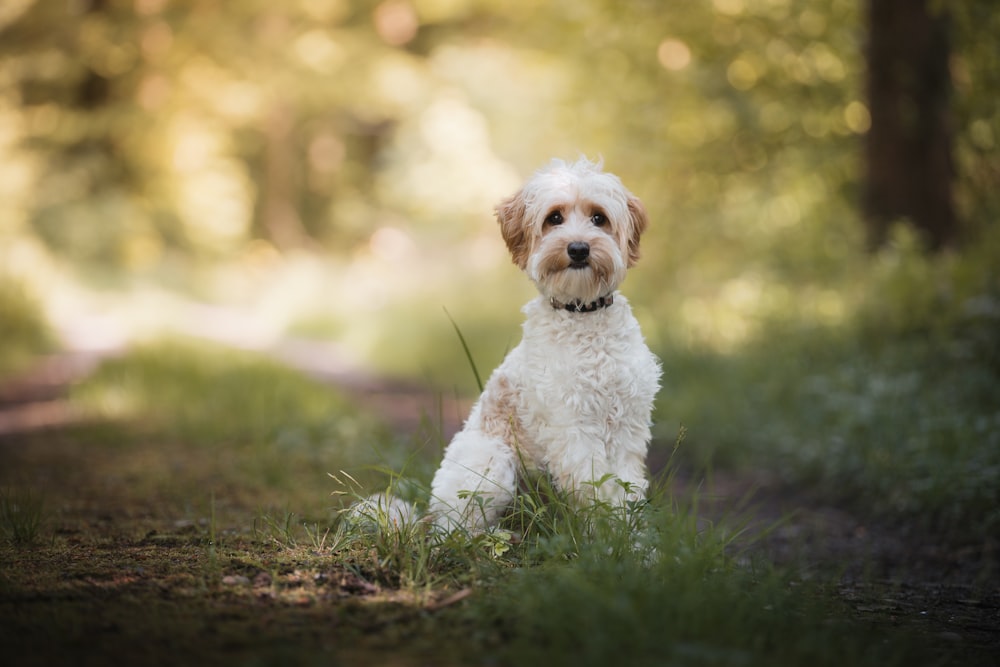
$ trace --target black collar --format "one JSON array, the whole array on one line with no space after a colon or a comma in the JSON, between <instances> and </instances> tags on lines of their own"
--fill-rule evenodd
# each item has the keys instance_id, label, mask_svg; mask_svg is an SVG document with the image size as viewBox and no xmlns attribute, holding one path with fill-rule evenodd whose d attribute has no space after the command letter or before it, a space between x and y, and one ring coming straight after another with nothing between
<instances>
[{"instance_id":1,"label":"black collar","mask_svg":"<svg viewBox=\"0 0 1000 667\"><path fill-rule=\"evenodd\" d=\"M570 312L577 313L589 313L612 305L614 300L614 295L613 293L600 297L595 301L585 304L577 300L564 304L550 297L550 303L554 309L560 310L563 309Z\"/></svg>"}]
</instances>

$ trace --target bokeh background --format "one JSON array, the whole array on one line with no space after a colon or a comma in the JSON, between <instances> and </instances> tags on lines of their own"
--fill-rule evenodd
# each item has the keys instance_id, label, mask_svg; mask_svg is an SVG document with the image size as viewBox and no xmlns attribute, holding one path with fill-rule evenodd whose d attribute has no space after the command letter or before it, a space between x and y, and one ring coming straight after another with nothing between
<instances>
[{"instance_id":1,"label":"bokeh background","mask_svg":"<svg viewBox=\"0 0 1000 667\"><path fill-rule=\"evenodd\" d=\"M598 157L644 201L652 219L640 260L623 287L664 370L664 388L657 400L651 466L661 470L683 430L688 434L675 459L688 470L736 470L756 484L811 490L865 515L946 535L994 564L1000 511L1000 135L1000 9L992 3L891 0L532 1L524 0L292 0L283 3L206 0L5 0L0 6L0 379L30 370L40 355L62 350L85 355L134 354L101 369L72 399L106 419L171 425L181 442L256 441L263 470L289 469L289 441L315 475L368 461L427 478L447 437L343 435L353 410L300 397L297 381L260 379L217 347L195 352L149 341L195 338L273 354L294 342L298 366L430 388L416 406L446 430L460 419L432 397L476 395L469 356L484 376L519 339L520 307L534 291L507 258L491 207L552 158Z\"/></svg>"},{"instance_id":2,"label":"bokeh background","mask_svg":"<svg viewBox=\"0 0 1000 667\"><path fill-rule=\"evenodd\" d=\"M659 411L668 431L683 422L700 428L705 452L753 439L822 458L832 419L846 442L861 428L877 450L882 413L944 383L924 367L975 368L995 372L1000 344L1000 200L999 9L988 3L835 0L713 0L704 2L469 0L293 0L281 3L204 0L6 0L0 8L0 324L4 338L1 371L11 374L36 352L57 348L111 350L172 332L265 351L288 338L322 341L342 365L473 393L476 386L450 320L460 327L483 373L519 339L520 307L533 290L507 258L491 207L551 158L599 157L646 203L652 222L639 264L624 285L651 345L664 359L668 389ZM976 384L977 405L960 427L973 433L963 471L998 458L996 397ZM821 414L777 435L764 428L797 411L821 401ZM913 343L881 381L869 367ZM761 434L749 435L760 395L769 400Z\"/></svg>"},{"instance_id":3,"label":"bokeh background","mask_svg":"<svg viewBox=\"0 0 1000 667\"><path fill-rule=\"evenodd\" d=\"M870 273L923 244L903 226L881 236L873 255L863 215L872 97L865 83L871 37L935 52L942 89L930 103L943 109L947 133L943 185L952 200L945 245L996 242L1000 59L990 37L1000 20L988 3L911 3L946 29L947 39L930 44L913 31L875 33L867 3L856 0L715 0L701 3L448 0L299 0L285 3L146 0L9 0L0 11L0 259L4 281L26 289L62 338L75 345L105 345L174 326L243 340L258 347L290 333L336 339L356 358L391 373L433 372L455 356L447 307L490 367L517 336L518 306L532 291L510 265L492 219L492 205L552 157L600 156L645 202L653 218L642 263L627 285L654 348L681 342L726 351L746 343L772 318L835 325L855 315L871 290L883 288ZM911 182L903 198L918 202L924 184ZM920 116L924 99L909 99L908 115ZM929 76L916 65L896 78ZM907 217L889 210L890 224Z\"/></svg>"},{"instance_id":4,"label":"bokeh background","mask_svg":"<svg viewBox=\"0 0 1000 667\"><path fill-rule=\"evenodd\" d=\"M0 648L35 664L83 654L147 664L185 654L277 664L386 655L385 664L589 664L862 664L995 664L1000 551L1000 1L977 0L0 0L0 600ZM600 157L646 205L651 219L641 259L622 286L664 371L648 461L656 479L648 528L567 508L539 482L504 530L460 540L425 540L421 530L369 531L338 518L341 507L377 488L423 503L443 448L477 392L470 356L482 378L520 338L521 307L534 290L508 259L491 208L550 158Z\"/></svg>"}]
</instances>

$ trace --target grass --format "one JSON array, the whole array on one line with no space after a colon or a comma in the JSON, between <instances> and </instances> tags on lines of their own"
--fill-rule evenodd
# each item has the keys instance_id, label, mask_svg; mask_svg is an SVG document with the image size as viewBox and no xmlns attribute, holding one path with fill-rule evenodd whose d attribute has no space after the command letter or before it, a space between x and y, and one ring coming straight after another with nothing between
<instances>
[{"instance_id":1,"label":"grass","mask_svg":"<svg viewBox=\"0 0 1000 667\"><path fill-rule=\"evenodd\" d=\"M502 653L506 662L564 665L649 664L733 665L798 664L906 664L913 648L896 638L892 646L881 648L868 629L831 610L818 589L775 573L737 567L725 552L726 544L713 530L699 536L683 519L661 517L656 524L656 558L639 560L636 556L608 557L599 544L591 544L568 563L551 562L535 568L515 570L483 603L481 611L504 638Z\"/></svg>"},{"instance_id":2,"label":"grass","mask_svg":"<svg viewBox=\"0 0 1000 667\"><path fill-rule=\"evenodd\" d=\"M884 632L856 620L825 587L744 557L735 544L740 532L727 525L704 525L692 504L669 497L670 477L657 484L650 502L622 509L599 504L581 512L541 477L522 493L501 527L481 534L437 534L417 522L393 521L386 513L373 510L367 523L339 523L335 557L369 580L419 591L466 590L473 594L456 618L480 647L478 655L500 664L593 665L621 664L758 665L888 665L921 664L922 642L901 632Z\"/></svg>"},{"instance_id":3,"label":"grass","mask_svg":"<svg viewBox=\"0 0 1000 667\"><path fill-rule=\"evenodd\" d=\"M134 432L133 437L151 437L168 442L182 454L175 465L194 467L195 477L212 476L224 484L241 480L254 480L245 486L248 493L270 489L283 489L290 504L310 495L329 499L327 471L350 467L403 465L411 455L394 438L386 426L326 386L257 355L181 341L169 341L138 348L125 357L108 361L74 391L73 399L91 419L121 422ZM373 471L366 479L378 478Z\"/></svg>"},{"instance_id":4,"label":"grass","mask_svg":"<svg viewBox=\"0 0 1000 667\"><path fill-rule=\"evenodd\" d=\"M671 359L667 372L685 394L668 406L690 426L697 463L739 468L764 467L790 485L820 487L825 495L882 518L904 518L930 530L946 530L953 536L979 541L1000 531L1000 369L983 364L980 357L961 358L949 344L932 340L912 340L883 349L859 346L830 332L776 336L777 343L761 343L752 354L734 360L705 355Z\"/></svg>"},{"instance_id":5,"label":"grass","mask_svg":"<svg viewBox=\"0 0 1000 667\"><path fill-rule=\"evenodd\" d=\"M414 442L398 437L332 389L253 355L168 342L144 348L108 362L74 392L73 399L93 421L66 431L28 435L17 447L3 447L0 485L15 473L46 500L46 522L35 529L33 548L10 540L0 547L0 636L8 658L54 665L81 654L93 663L125 657L151 664L210 659L224 664L366 662L465 664L860 665L935 664L949 655L926 652L929 642L885 621L873 624L844 602L828 582L773 567L752 554L738 520L706 522L694 498L675 496L670 466L646 505L576 509L542 477L532 478L501 527L478 535L434 533L422 522L375 515L370 522L352 520L338 508L376 488L422 503L437 451L413 454Z\"/></svg>"},{"instance_id":6,"label":"grass","mask_svg":"<svg viewBox=\"0 0 1000 667\"><path fill-rule=\"evenodd\" d=\"M1000 530L1000 286L995 248L986 247L963 255L927 258L902 248L891 258L874 258L855 316L837 325L810 324L794 318L774 319L736 353L678 347L662 351L667 388L659 402L661 425L681 421L691 429L692 443L684 452L690 465L764 470L790 486L809 489L874 519L906 524L944 540L994 546Z\"/></svg>"},{"instance_id":7,"label":"grass","mask_svg":"<svg viewBox=\"0 0 1000 667\"><path fill-rule=\"evenodd\" d=\"M17 545L31 545L38 539L45 517L44 499L31 489L21 488L1 488L0 493L0 537Z\"/></svg>"}]
</instances>

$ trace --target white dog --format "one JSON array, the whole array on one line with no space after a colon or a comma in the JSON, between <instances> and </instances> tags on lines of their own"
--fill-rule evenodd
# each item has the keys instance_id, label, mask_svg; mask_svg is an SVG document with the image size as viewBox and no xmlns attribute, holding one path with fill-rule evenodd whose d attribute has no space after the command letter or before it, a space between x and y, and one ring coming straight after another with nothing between
<instances>
[{"instance_id":1,"label":"white dog","mask_svg":"<svg viewBox=\"0 0 1000 667\"><path fill-rule=\"evenodd\" d=\"M522 465L549 473L555 485L581 503L599 501L619 503L643 498L647 487L645 459L650 436L651 409L660 378L660 365L646 345L626 299L615 291L639 256L639 237L648 224L645 209L614 175L602 172L600 165L582 160L572 164L556 161L533 176L520 191L497 206L496 215L513 260L536 285L541 295L524 306L523 339L491 376L463 428L451 442L433 479L429 515L440 528L479 530L494 525L515 495Z\"/></svg>"}]
</instances>

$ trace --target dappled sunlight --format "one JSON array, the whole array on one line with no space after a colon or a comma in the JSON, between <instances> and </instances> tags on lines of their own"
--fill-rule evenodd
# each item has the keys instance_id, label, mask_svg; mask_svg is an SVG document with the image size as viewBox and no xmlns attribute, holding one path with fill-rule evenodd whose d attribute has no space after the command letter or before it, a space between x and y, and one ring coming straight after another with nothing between
<instances>
[{"instance_id":1,"label":"dappled sunlight","mask_svg":"<svg viewBox=\"0 0 1000 667\"><path fill-rule=\"evenodd\" d=\"M707 349L722 353L732 353L740 350L746 343L755 341L777 322L798 322L810 327L835 328L844 324L853 312L853 305L843 293L837 290L817 288L793 290L780 283L766 282L758 276L747 275L725 283L716 298L685 297L680 305L679 332L675 333L691 347Z\"/></svg>"},{"instance_id":2,"label":"dappled sunlight","mask_svg":"<svg viewBox=\"0 0 1000 667\"><path fill-rule=\"evenodd\" d=\"M294 53L304 64L320 73L331 73L343 64L347 55L342 47L326 31L315 29L306 32L297 38L293 45Z\"/></svg>"},{"instance_id":3,"label":"dappled sunlight","mask_svg":"<svg viewBox=\"0 0 1000 667\"><path fill-rule=\"evenodd\" d=\"M416 35L420 25L419 18L413 5L406 0L385 0L376 6L372 14L376 32L386 43L392 46L401 46L412 40Z\"/></svg>"},{"instance_id":4,"label":"dappled sunlight","mask_svg":"<svg viewBox=\"0 0 1000 667\"><path fill-rule=\"evenodd\" d=\"M0 97L0 159L0 199L3 203L0 216L0 244L4 244L14 238L23 234L28 215L30 186L36 176L39 161L18 146L19 140L24 131L27 120L13 108L7 108Z\"/></svg>"},{"instance_id":5,"label":"dappled sunlight","mask_svg":"<svg viewBox=\"0 0 1000 667\"><path fill-rule=\"evenodd\" d=\"M169 336L194 337L248 350L274 351L290 340L328 341L311 364L338 373L358 372L367 367L394 374L431 373L445 383L467 375L466 362L447 318L450 311L473 339L479 361L492 367L517 338L521 304L532 294L527 280L507 261L506 248L490 234L471 238L458 246L421 253L414 239L398 228L384 227L373 234L369 248L342 262L311 254L280 255L269 245L255 245L237 260L198 269L197 294L177 292L147 281L134 281L111 290L91 288L49 257L45 249L24 242L4 250L8 268L44 292L41 304L60 345L85 353L115 354L129 346Z\"/></svg>"},{"instance_id":6,"label":"dappled sunlight","mask_svg":"<svg viewBox=\"0 0 1000 667\"><path fill-rule=\"evenodd\" d=\"M371 77L371 84L382 98L405 110L419 108L426 95L429 84L426 74L418 63L407 57L400 54L391 54L382 58L374 65Z\"/></svg>"},{"instance_id":7,"label":"dappled sunlight","mask_svg":"<svg viewBox=\"0 0 1000 667\"><path fill-rule=\"evenodd\" d=\"M300 0L269 8L140 0L109 10L98 4L51 5L28 1L5 3L0 18L10 36L0 57L0 142L0 258L5 278L27 286L68 345L109 348L172 331L263 349L288 336L314 336L340 347L346 359L393 372L420 373L456 353L447 308L493 360L518 337L519 307L534 291L511 263L493 218L493 206L551 158L599 157L643 201L651 217L640 265L624 286L654 346L682 342L732 354L775 320L839 327L851 322L865 293L864 223L856 211L863 182L862 149L874 119L865 88L860 4L844 0L724 0L653 8L645 2L579 3L569 11L544 5L456 0L385 0L362 7L342 0ZM998 115L970 93L987 85L992 57L970 44L953 58L954 81L968 108L957 131L957 199L968 211L990 211L985 179L998 133Z\"/></svg>"},{"instance_id":8,"label":"dappled sunlight","mask_svg":"<svg viewBox=\"0 0 1000 667\"><path fill-rule=\"evenodd\" d=\"M480 221L487 220L494 204L520 186L520 177L516 170L495 155L492 149L487 121L483 114L472 108L457 95L446 91L436 98L416 117L412 126L407 122L401 127L400 136L406 156L385 173L380 187L388 200L437 224L457 223L467 227L470 219Z\"/></svg>"},{"instance_id":9,"label":"dappled sunlight","mask_svg":"<svg viewBox=\"0 0 1000 667\"><path fill-rule=\"evenodd\" d=\"M657 49L657 56L660 63L666 70L679 71L685 68L691 63L692 57L690 49L685 42L677 39L669 38L661 42Z\"/></svg>"},{"instance_id":10,"label":"dappled sunlight","mask_svg":"<svg viewBox=\"0 0 1000 667\"><path fill-rule=\"evenodd\" d=\"M210 247L226 248L246 238L251 219L253 191L244 171L238 162L228 157L221 142L222 136L194 118L179 117L171 129L171 143L173 147L171 162L176 180L178 208L187 236L197 243Z\"/></svg>"}]
</instances>

